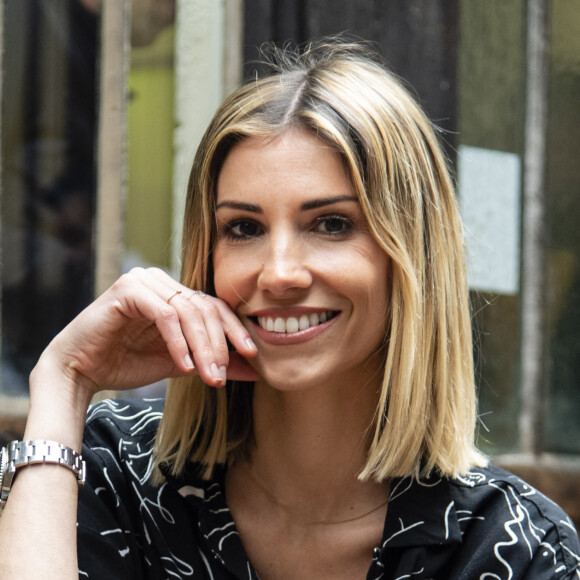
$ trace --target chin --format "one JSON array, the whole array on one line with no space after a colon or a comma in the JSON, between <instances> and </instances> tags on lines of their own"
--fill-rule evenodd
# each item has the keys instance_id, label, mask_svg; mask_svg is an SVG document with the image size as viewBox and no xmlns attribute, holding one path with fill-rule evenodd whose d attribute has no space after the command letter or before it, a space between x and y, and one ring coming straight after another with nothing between
<instances>
[{"instance_id":1,"label":"chin","mask_svg":"<svg viewBox=\"0 0 580 580\"><path fill-rule=\"evenodd\" d=\"M295 363L291 365L275 365L276 368L268 367L260 365L257 369L261 376L261 383L268 387L278 391L289 392L305 391L326 384L332 384L336 382L336 377L335 373L314 372L311 368L302 372L297 372Z\"/></svg>"}]
</instances>

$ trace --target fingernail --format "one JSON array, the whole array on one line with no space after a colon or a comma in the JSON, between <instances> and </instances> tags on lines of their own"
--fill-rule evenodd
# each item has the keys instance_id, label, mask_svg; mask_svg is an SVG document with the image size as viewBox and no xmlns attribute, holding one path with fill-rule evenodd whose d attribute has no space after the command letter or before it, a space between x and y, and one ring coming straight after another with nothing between
<instances>
[{"instance_id":1,"label":"fingernail","mask_svg":"<svg viewBox=\"0 0 580 580\"><path fill-rule=\"evenodd\" d=\"M194 367L194 365L190 355L188 354L187 354L184 359L185 365L188 369L193 369Z\"/></svg>"},{"instance_id":2,"label":"fingernail","mask_svg":"<svg viewBox=\"0 0 580 580\"><path fill-rule=\"evenodd\" d=\"M253 340L249 337L247 338L246 338L245 342L248 348L252 350L257 350L257 348Z\"/></svg>"},{"instance_id":3,"label":"fingernail","mask_svg":"<svg viewBox=\"0 0 580 580\"><path fill-rule=\"evenodd\" d=\"M211 367L211 371L214 379L219 381L223 385L225 385L227 380L227 366L222 366L218 368L216 364L212 362Z\"/></svg>"}]
</instances>

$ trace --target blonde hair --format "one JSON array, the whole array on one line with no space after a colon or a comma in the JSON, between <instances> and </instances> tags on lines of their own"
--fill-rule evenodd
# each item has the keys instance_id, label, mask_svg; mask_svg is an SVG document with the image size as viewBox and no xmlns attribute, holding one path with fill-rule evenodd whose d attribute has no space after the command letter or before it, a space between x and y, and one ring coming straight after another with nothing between
<instances>
[{"instance_id":1,"label":"blonde hair","mask_svg":"<svg viewBox=\"0 0 580 580\"><path fill-rule=\"evenodd\" d=\"M182 282L191 287L213 292L211 259L216 181L223 161L234 144L250 136L274 137L295 126L306 129L334 148L341 157L374 237L390 258L391 303L387 330L383 383L373 423L367 462L359 477L378 480L434 471L453 478L486 461L474 447L476 404L473 370L471 325L463 252L463 237L452 183L433 126L398 79L360 44L326 41L309 45L303 50L273 49L270 63L273 74L248 83L228 98L217 111L198 149L189 180L182 251ZM200 463L205 477L209 477L216 463L225 463L233 454L246 452L252 443L252 387L229 382L225 389L208 388L196 376L172 380L155 448L155 464L165 463L172 474L179 474L189 460Z\"/></svg>"}]
</instances>

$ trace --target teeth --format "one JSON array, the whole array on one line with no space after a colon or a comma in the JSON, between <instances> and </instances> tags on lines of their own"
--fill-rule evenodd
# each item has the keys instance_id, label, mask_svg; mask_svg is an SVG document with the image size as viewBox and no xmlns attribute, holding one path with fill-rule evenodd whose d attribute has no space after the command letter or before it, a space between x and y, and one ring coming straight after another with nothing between
<instances>
[{"instance_id":1,"label":"teeth","mask_svg":"<svg viewBox=\"0 0 580 580\"><path fill-rule=\"evenodd\" d=\"M319 313L313 313L309 315L304 314L298 318L294 317L283 318L279 317L275 318L269 317L258 317L258 324L264 329L270 332L283 333L292 333L309 328L309 327L316 326L331 319L336 314L332 310Z\"/></svg>"},{"instance_id":2,"label":"teeth","mask_svg":"<svg viewBox=\"0 0 580 580\"><path fill-rule=\"evenodd\" d=\"M297 318L291 317L286 320L286 332L288 333L297 332L299 329L299 323Z\"/></svg>"}]
</instances>

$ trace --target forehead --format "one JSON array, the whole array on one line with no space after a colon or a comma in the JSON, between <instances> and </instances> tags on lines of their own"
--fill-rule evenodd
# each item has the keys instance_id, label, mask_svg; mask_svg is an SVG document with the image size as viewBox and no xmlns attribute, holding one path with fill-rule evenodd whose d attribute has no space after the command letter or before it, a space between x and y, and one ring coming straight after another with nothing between
<instances>
[{"instance_id":1,"label":"forehead","mask_svg":"<svg viewBox=\"0 0 580 580\"><path fill-rule=\"evenodd\" d=\"M341 158L334 148L304 129L293 128L274 138L256 137L249 137L234 145L226 157L218 177L217 188L218 199L228 196L241 196L267 192L281 195L285 192L299 195L320 194L338 194L353 193L351 184Z\"/></svg>"}]
</instances>

